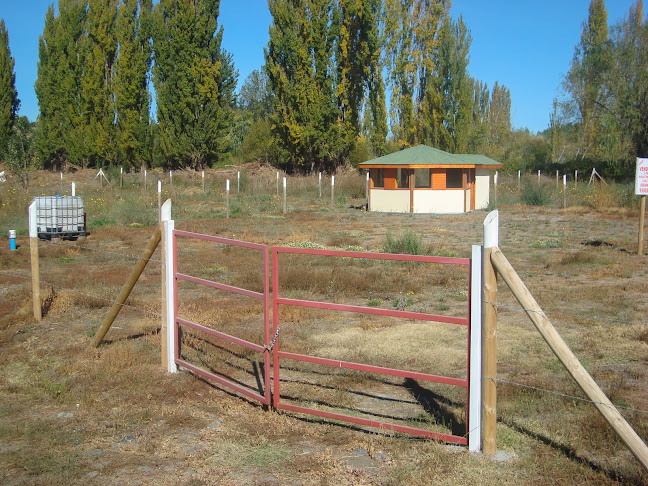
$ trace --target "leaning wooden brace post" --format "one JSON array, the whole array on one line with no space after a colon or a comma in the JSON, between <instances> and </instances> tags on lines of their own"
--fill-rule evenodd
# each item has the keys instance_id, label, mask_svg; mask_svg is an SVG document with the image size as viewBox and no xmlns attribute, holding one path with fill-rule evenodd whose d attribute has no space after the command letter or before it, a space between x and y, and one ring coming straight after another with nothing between
<instances>
[{"instance_id":1,"label":"leaning wooden brace post","mask_svg":"<svg viewBox=\"0 0 648 486\"><path fill-rule=\"evenodd\" d=\"M147 246L124 286L119 296L97 332L93 341L93 346L98 347L129 296L139 277L143 271L158 245L161 237L160 226L158 225Z\"/></svg>"},{"instance_id":2,"label":"leaning wooden brace post","mask_svg":"<svg viewBox=\"0 0 648 486\"><path fill-rule=\"evenodd\" d=\"M607 397L573 353L553 326L522 281L499 248L494 248L491 253L491 260L497 270L544 339L569 373L605 419L648 472L648 447L641 439Z\"/></svg>"},{"instance_id":3,"label":"leaning wooden brace post","mask_svg":"<svg viewBox=\"0 0 648 486\"><path fill-rule=\"evenodd\" d=\"M29 207L29 227L30 249L31 259L32 289L33 311L34 318L38 321L42 321L42 312L40 292L39 259L38 239L37 216L37 203L35 200Z\"/></svg>"},{"instance_id":4,"label":"leaning wooden brace post","mask_svg":"<svg viewBox=\"0 0 648 486\"><path fill-rule=\"evenodd\" d=\"M484 219L484 245L482 259L482 282L483 286L482 299L482 444L482 452L487 455L494 455L496 451L496 337L497 313L496 305L497 299L497 276L491 261L492 250L498 247L498 226L499 222L498 211L494 210Z\"/></svg>"}]
</instances>

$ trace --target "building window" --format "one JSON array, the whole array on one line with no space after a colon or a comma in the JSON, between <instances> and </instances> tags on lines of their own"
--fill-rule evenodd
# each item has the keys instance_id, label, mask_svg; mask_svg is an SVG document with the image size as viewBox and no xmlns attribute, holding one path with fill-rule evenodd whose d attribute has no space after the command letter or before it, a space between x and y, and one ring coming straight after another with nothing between
<instances>
[{"instance_id":1,"label":"building window","mask_svg":"<svg viewBox=\"0 0 648 486\"><path fill-rule=\"evenodd\" d=\"M371 175L373 183L373 187L376 188L384 188L384 174L383 169L371 169Z\"/></svg>"},{"instance_id":2,"label":"building window","mask_svg":"<svg viewBox=\"0 0 648 486\"><path fill-rule=\"evenodd\" d=\"M429 168L427 169L414 169L415 179L415 188L431 188L431 172Z\"/></svg>"},{"instance_id":3,"label":"building window","mask_svg":"<svg viewBox=\"0 0 648 486\"><path fill-rule=\"evenodd\" d=\"M398 188L409 188L409 178L412 172L412 169L399 169L401 168L397 169L397 178Z\"/></svg>"},{"instance_id":4,"label":"building window","mask_svg":"<svg viewBox=\"0 0 648 486\"><path fill-rule=\"evenodd\" d=\"M447 169L446 174L446 189L459 189L463 188L463 169Z\"/></svg>"}]
</instances>

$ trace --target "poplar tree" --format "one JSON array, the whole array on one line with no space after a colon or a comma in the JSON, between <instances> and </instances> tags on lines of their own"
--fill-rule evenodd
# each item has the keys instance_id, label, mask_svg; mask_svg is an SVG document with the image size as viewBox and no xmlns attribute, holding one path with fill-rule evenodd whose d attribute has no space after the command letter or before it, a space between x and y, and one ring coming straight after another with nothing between
<instances>
[{"instance_id":1,"label":"poplar tree","mask_svg":"<svg viewBox=\"0 0 648 486\"><path fill-rule=\"evenodd\" d=\"M294 2L290 0L269 0L268 4L273 20L269 30L270 37L265 53L265 69L275 96L275 104L272 117L273 131L284 154L284 162L286 170L311 171L318 169L331 170L340 162L340 128L338 124L339 114L334 91L335 71L333 64L340 18L339 11L331 0L309 0L302 2Z\"/></svg>"},{"instance_id":2,"label":"poplar tree","mask_svg":"<svg viewBox=\"0 0 648 486\"><path fill-rule=\"evenodd\" d=\"M86 43L84 37L87 12L87 0L58 0L58 17L54 13L54 5L49 7L46 15L44 31L39 40L38 76L35 85L40 111L36 134L37 151L45 167L60 169L67 162L78 165L84 160L84 146L83 139L86 135L83 125L83 107L80 83L84 68Z\"/></svg>"},{"instance_id":3,"label":"poplar tree","mask_svg":"<svg viewBox=\"0 0 648 486\"><path fill-rule=\"evenodd\" d=\"M580 43L576 47L570 69L565 80L564 86L576 108L576 113L580 132L577 157L582 159L589 156L596 156L598 152L596 144L601 128L601 119L605 103L604 77L610 66L610 56L607 21L607 12L603 0L592 0L589 7L588 21L583 25Z\"/></svg>"},{"instance_id":4,"label":"poplar tree","mask_svg":"<svg viewBox=\"0 0 648 486\"><path fill-rule=\"evenodd\" d=\"M106 163L114 162L116 158L114 147L114 126L115 112L113 92L114 65L117 54L116 21L119 0L89 0L83 40L86 44L83 71L80 79L81 89L82 122L79 128L82 133L83 149L82 157L84 166L102 166Z\"/></svg>"},{"instance_id":5,"label":"poplar tree","mask_svg":"<svg viewBox=\"0 0 648 486\"><path fill-rule=\"evenodd\" d=\"M510 120L511 105L510 90L504 86L500 84L496 81L492 89L490 102L489 119L490 130L489 145L492 147L502 147L511 131L511 118Z\"/></svg>"},{"instance_id":6,"label":"poplar tree","mask_svg":"<svg viewBox=\"0 0 648 486\"><path fill-rule=\"evenodd\" d=\"M120 162L127 167L139 167L143 165L149 165L151 161L150 102L148 75L151 65L151 55L149 24L152 6L152 0L121 0L116 23L116 38L119 48L115 66L114 90L116 121L116 140Z\"/></svg>"},{"instance_id":7,"label":"poplar tree","mask_svg":"<svg viewBox=\"0 0 648 486\"><path fill-rule=\"evenodd\" d=\"M229 149L228 134L232 126L235 101L234 91L237 77L231 55L221 48L223 29L218 27L219 0L161 0L154 9L153 48L155 64L153 70L154 82L157 98L157 116L161 150L169 167L182 167L189 164L197 170L206 165L210 166L222 159Z\"/></svg>"},{"instance_id":8,"label":"poplar tree","mask_svg":"<svg viewBox=\"0 0 648 486\"><path fill-rule=\"evenodd\" d=\"M2 155L13 126L20 104L15 86L15 74L14 70L15 62L11 55L8 32L5 26L4 20L0 18L0 156Z\"/></svg>"}]
</instances>

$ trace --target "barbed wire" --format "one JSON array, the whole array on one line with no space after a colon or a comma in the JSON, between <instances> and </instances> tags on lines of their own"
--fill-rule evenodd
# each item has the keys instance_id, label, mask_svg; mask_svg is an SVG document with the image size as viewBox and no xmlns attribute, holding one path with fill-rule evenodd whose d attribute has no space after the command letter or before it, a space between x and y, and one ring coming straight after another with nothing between
<instances>
[{"instance_id":1,"label":"barbed wire","mask_svg":"<svg viewBox=\"0 0 648 486\"><path fill-rule=\"evenodd\" d=\"M560 392L523 384L500 378L488 377L484 377L484 379L489 379L498 382L521 387L555 395L565 398L596 404L603 405L609 407L609 404L597 401L594 401L580 397L578 397ZM613 404L617 408L639 413L648 413L648 410L645 410Z\"/></svg>"},{"instance_id":2,"label":"barbed wire","mask_svg":"<svg viewBox=\"0 0 648 486\"><path fill-rule=\"evenodd\" d=\"M58 289L67 291L95 299L113 304L117 304L123 307L141 311L145 313L150 314L156 317L161 318L161 314L157 313L157 312L126 304L125 303L121 304L114 300L112 300L85 293L77 290L52 284L52 283L41 280L40 283L51 287L54 289ZM31 280L31 276L27 276L12 274L5 272L0 271L0 275L12 277L27 280Z\"/></svg>"},{"instance_id":3,"label":"barbed wire","mask_svg":"<svg viewBox=\"0 0 648 486\"><path fill-rule=\"evenodd\" d=\"M140 259L149 261L153 262L162 263L161 259L156 259L150 258L146 259L141 256L139 256L123 253L116 252L108 250L83 246L75 246L66 244L56 243L52 241L48 241L47 244L50 245L59 246L68 248L72 248L83 249L98 252L111 254L119 256L124 256L135 259Z\"/></svg>"},{"instance_id":4,"label":"barbed wire","mask_svg":"<svg viewBox=\"0 0 648 486\"><path fill-rule=\"evenodd\" d=\"M504 309L516 312L530 312L539 314L542 313L548 316L558 316L579 318L588 320L612 322L630 324L648 324L624 319L619 319L596 316L590 316L581 314L577 314L557 312L551 312L539 311L535 309L527 309L520 306L509 306L485 300L481 303L492 305L499 309Z\"/></svg>"}]
</instances>

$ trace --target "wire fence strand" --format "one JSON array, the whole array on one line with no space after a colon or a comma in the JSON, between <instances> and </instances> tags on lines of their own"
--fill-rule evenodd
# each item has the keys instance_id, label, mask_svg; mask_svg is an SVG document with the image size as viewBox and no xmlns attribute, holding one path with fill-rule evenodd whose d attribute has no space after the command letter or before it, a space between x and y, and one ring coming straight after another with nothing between
<instances>
[{"instance_id":1,"label":"wire fence strand","mask_svg":"<svg viewBox=\"0 0 648 486\"><path fill-rule=\"evenodd\" d=\"M602 402L594 401L580 397L575 396L552 390L545 389L538 387L523 384L500 378L488 377L484 377L484 379L489 379L494 381L524 388L555 395L562 397L584 402L608 406L610 405ZM645 410L614 404L613 405L617 408L639 413L648 413L648 410Z\"/></svg>"},{"instance_id":2,"label":"wire fence strand","mask_svg":"<svg viewBox=\"0 0 648 486\"><path fill-rule=\"evenodd\" d=\"M114 300L109 299L89 294L73 289L54 284L41 280L41 285L49 286L53 288L67 291L78 294L83 296L113 304L117 304L124 307L140 311L158 318L161 318L161 314L157 312L126 304L125 303L121 304ZM31 280L31 276L18 275L0 271L0 275L27 280Z\"/></svg>"},{"instance_id":3,"label":"wire fence strand","mask_svg":"<svg viewBox=\"0 0 648 486\"><path fill-rule=\"evenodd\" d=\"M85 246L75 246L66 244L56 243L52 241L48 241L46 245L60 246L60 247L81 249L93 251L102 253L106 253L123 257L129 257L129 258L146 260L152 262L163 263L160 259L149 258L147 259L140 256L123 253L111 251L103 249L97 248L93 248Z\"/></svg>"}]
</instances>

